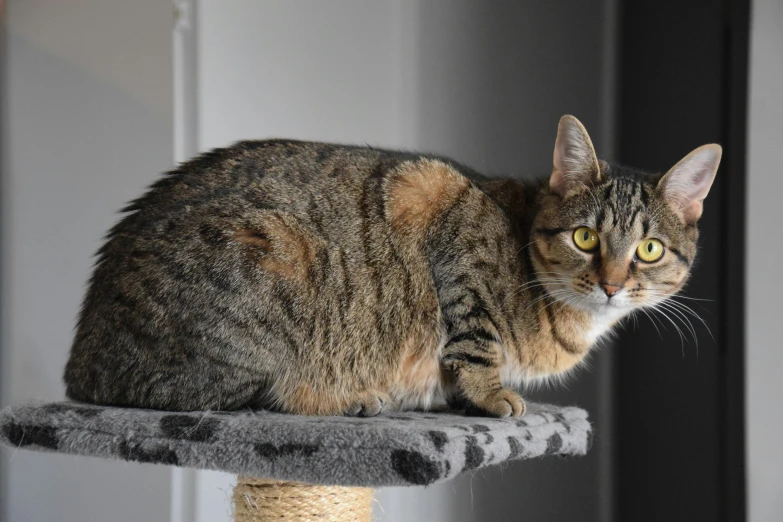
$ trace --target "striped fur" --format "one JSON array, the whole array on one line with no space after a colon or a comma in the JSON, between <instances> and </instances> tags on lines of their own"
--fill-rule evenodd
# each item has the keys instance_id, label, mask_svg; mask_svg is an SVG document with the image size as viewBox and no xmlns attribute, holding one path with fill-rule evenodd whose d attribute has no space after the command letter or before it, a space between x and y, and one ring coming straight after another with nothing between
<instances>
[{"instance_id":1,"label":"striped fur","mask_svg":"<svg viewBox=\"0 0 783 522\"><path fill-rule=\"evenodd\" d=\"M496 416L519 415L525 410L521 397L507 386L566 372L580 363L597 339L634 307L649 305L652 287L669 294L683 287L696 252L696 227L683 221L655 188L659 178L600 163L601 184L561 196L547 184L486 178L448 159L369 148L284 140L242 142L201 155L166 175L129 206L101 249L82 309L65 376L68 396L76 400L170 410L236 409L262 406L295 413L375 415L385 407L423 408L444 400L460 402L478 413ZM666 262L642 268L622 256L644 234L667 238ZM604 310L605 303L593 303L600 281L608 277L626 277L628 309ZM585 256L574 247L570 231L585 224L605 235L607 247L595 256Z\"/></svg>"}]
</instances>

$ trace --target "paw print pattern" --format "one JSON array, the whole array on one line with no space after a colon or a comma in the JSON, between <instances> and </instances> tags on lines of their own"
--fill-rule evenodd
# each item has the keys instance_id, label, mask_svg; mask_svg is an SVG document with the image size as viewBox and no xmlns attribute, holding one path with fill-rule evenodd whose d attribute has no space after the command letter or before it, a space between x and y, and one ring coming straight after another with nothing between
<instances>
[{"instance_id":1,"label":"paw print pattern","mask_svg":"<svg viewBox=\"0 0 783 522\"><path fill-rule=\"evenodd\" d=\"M525 418L477 418L458 412L382 412L374 417L307 417L263 411L208 412L168 412L127 408L106 407L70 402L15 406L0 412L0 443L16 448L114 458L139 463L221 470L237 474L318 484L338 484L373 487L433 484L493 464L548 455L583 455L588 449L593 434L586 413L579 409L529 403Z\"/></svg>"}]
</instances>

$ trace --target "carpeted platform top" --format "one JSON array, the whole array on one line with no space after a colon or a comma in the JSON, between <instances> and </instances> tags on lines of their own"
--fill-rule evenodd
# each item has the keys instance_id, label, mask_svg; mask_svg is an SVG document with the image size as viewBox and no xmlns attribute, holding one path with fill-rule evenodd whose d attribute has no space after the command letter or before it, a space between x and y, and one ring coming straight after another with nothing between
<instances>
[{"instance_id":1,"label":"carpeted platform top","mask_svg":"<svg viewBox=\"0 0 783 522\"><path fill-rule=\"evenodd\" d=\"M308 417L267 412L202 412L176 413L138 409L103 407L71 402L14 405L0 412L0 442L14 447L193 468L219 470L237 474L326 485L373 486L427 485L452 478L460 473L509 461L551 455L584 455L590 446L591 428L585 411L577 408L528 403L528 412L521 418L497 419L470 417L452 413L386 413L374 418Z\"/></svg>"}]
</instances>

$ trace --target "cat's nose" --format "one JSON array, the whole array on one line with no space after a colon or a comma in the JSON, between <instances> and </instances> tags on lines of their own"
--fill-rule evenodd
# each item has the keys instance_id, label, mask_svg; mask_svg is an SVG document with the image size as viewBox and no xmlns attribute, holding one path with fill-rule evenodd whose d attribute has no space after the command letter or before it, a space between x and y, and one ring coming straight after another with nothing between
<instances>
[{"instance_id":1,"label":"cat's nose","mask_svg":"<svg viewBox=\"0 0 783 522\"><path fill-rule=\"evenodd\" d=\"M603 288L606 295L610 298L616 294L616 293L622 289L622 286L615 285L607 283L601 283L602 288Z\"/></svg>"}]
</instances>

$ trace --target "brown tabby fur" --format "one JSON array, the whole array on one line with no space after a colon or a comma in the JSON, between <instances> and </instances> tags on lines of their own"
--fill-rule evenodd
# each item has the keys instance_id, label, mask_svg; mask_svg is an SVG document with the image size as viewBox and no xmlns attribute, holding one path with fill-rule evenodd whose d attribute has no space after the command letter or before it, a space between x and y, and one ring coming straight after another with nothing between
<instances>
[{"instance_id":1,"label":"brown tabby fur","mask_svg":"<svg viewBox=\"0 0 783 522\"><path fill-rule=\"evenodd\" d=\"M577 140L576 148L564 149L566 159L547 184L486 178L448 159L368 148L284 140L248 141L201 155L168 174L124 210L128 213L111 231L102 249L86 296L65 375L68 396L77 400L172 410L232 409L264 406L294 413L376 415L386 404L397 408L428 407L434 400L453 399L477 413L496 416L522 415L525 402L512 388L527 380L563 374L582 362L599 336L636 307L649 305L683 287L696 252L696 221L666 194L659 176L649 176L595 160L591 144L587 160L582 162L589 140L577 120L562 120L559 144ZM660 262L643 266L627 255L645 237L661 238L668 249ZM601 251L588 255L573 246L573 229L585 224L602 234ZM609 312L599 284L610 282L623 286L628 309Z\"/></svg>"}]
</instances>

